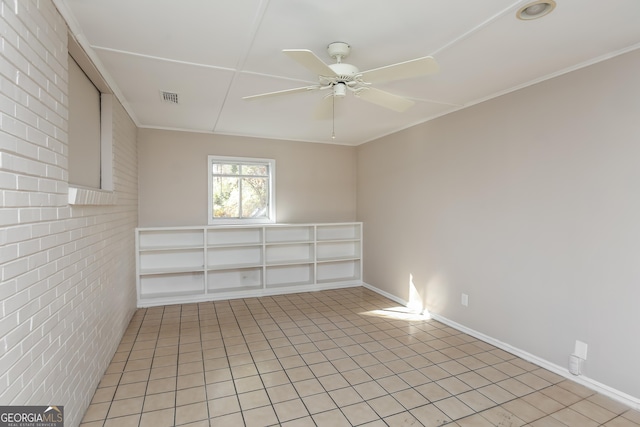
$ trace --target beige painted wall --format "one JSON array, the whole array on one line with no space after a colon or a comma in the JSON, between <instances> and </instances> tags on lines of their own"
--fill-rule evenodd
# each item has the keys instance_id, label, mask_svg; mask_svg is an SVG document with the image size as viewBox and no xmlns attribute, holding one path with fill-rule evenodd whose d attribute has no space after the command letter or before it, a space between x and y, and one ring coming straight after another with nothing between
<instances>
[{"instance_id":1,"label":"beige painted wall","mask_svg":"<svg viewBox=\"0 0 640 427\"><path fill-rule=\"evenodd\" d=\"M352 147L326 144L319 144L160 130L140 129L138 134L139 152L139 226L207 225L207 155L240 156L264 158L276 159L276 216L278 222L317 222L354 221L356 214L356 149Z\"/></svg>"},{"instance_id":2,"label":"beige painted wall","mask_svg":"<svg viewBox=\"0 0 640 427\"><path fill-rule=\"evenodd\" d=\"M640 340L636 339L640 315L640 51L635 51L438 119L358 147L358 220L364 221L364 281L403 300L410 300L410 278L428 310L565 368L576 339L588 343L587 377L640 399ZM460 304L462 292L470 295L467 309Z\"/></svg>"}]
</instances>

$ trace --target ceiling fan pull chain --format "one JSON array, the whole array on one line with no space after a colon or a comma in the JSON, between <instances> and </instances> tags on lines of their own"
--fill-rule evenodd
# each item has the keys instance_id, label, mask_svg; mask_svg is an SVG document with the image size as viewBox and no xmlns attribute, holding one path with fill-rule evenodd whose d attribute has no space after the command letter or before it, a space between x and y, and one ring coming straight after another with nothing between
<instances>
[{"instance_id":1,"label":"ceiling fan pull chain","mask_svg":"<svg viewBox=\"0 0 640 427\"><path fill-rule=\"evenodd\" d=\"M336 137L335 136L335 96L331 95L332 97L332 139L334 139L334 141Z\"/></svg>"}]
</instances>

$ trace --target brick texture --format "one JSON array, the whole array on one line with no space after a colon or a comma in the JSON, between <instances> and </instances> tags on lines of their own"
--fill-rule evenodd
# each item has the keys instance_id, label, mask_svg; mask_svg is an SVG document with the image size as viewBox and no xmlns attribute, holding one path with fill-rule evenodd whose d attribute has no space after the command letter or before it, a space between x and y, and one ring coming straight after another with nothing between
<instances>
[{"instance_id":1,"label":"brick texture","mask_svg":"<svg viewBox=\"0 0 640 427\"><path fill-rule=\"evenodd\" d=\"M67 131L68 108L67 89L67 26L50 0L0 0L0 405L65 405L66 426L78 425L135 309L134 229L137 223L137 169L136 126L120 104L113 102L113 156L115 204L99 206L68 206Z\"/></svg>"}]
</instances>

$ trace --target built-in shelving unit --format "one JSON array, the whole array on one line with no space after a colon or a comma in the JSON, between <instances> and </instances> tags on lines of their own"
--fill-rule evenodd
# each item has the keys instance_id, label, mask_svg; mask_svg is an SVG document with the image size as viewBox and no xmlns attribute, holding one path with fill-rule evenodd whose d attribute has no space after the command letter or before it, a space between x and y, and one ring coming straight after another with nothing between
<instances>
[{"instance_id":1,"label":"built-in shelving unit","mask_svg":"<svg viewBox=\"0 0 640 427\"><path fill-rule=\"evenodd\" d=\"M157 305L186 303L229 298L258 296L360 285L362 281L362 223L281 224L248 226L162 227L136 229L137 277L138 307L146 307Z\"/></svg>"}]
</instances>

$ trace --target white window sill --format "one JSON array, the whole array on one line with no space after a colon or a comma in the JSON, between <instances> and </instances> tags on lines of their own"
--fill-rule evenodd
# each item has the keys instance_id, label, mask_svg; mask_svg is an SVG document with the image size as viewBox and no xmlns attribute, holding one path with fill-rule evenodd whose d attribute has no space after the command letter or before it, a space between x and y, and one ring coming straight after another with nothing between
<instances>
[{"instance_id":1,"label":"white window sill","mask_svg":"<svg viewBox=\"0 0 640 427\"><path fill-rule=\"evenodd\" d=\"M70 186L68 190L68 203L71 205L84 205L89 206L94 205L115 205L117 200L115 192L96 189L77 187L72 187Z\"/></svg>"}]
</instances>

